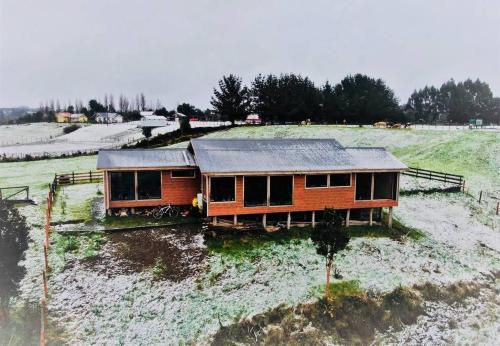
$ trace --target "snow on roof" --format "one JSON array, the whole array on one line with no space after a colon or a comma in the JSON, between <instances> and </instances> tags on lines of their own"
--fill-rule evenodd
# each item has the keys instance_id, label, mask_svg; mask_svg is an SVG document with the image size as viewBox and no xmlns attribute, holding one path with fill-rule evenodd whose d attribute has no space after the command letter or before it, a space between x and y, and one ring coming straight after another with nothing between
<instances>
[{"instance_id":1,"label":"snow on roof","mask_svg":"<svg viewBox=\"0 0 500 346\"><path fill-rule=\"evenodd\" d=\"M196 165L195 161L192 155L188 152L186 148L181 148L177 149L126 149L104 150L100 150L98 154L97 169L139 168L179 167L195 167Z\"/></svg>"},{"instance_id":2,"label":"snow on roof","mask_svg":"<svg viewBox=\"0 0 500 346\"><path fill-rule=\"evenodd\" d=\"M382 148L354 148L346 149L333 139L192 139L191 143L197 163L202 173L254 173L277 172L311 172L344 171L383 170L403 170L408 167Z\"/></svg>"},{"instance_id":3,"label":"snow on roof","mask_svg":"<svg viewBox=\"0 0 500 346\"><path fill-rule=\"evenodd\" d=\"M154 114L154 111L140 111L140 115L143 116L150 116Z\"/></svg>"},{"instance_id":4,"label":"snow on roof","mask_svg":"<svg viewBox=\"0 0 500 346\"><path fill-rule=\"evenodd\" d=\"M141 118L141 120L162 120L166 121L166 118L164 116L156 115L143 115Z\"/></svg>"}]
</instances>

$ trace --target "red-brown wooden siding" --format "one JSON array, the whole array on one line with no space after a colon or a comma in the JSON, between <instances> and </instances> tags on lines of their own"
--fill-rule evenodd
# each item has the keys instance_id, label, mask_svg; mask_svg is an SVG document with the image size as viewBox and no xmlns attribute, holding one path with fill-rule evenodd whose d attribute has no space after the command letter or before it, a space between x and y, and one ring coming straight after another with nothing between
<instances>
[{"instance_id":1,"label":"red-brown wooden siding","mask_svg":"<svg viewBox=\"0 0 500 346\"><path fill-rule=\"evenodd\" d=\"M191 205L193 199L200 191L200 172L196 171L196 178L171 178L171 170L162 170L162 199L148 200L139 200L113 201L109 200L109 179L107 179L107 170L105 173L104 185L105 193L106 209L115 208L149 207L169 204L176 205Z\"/></svg>"},{"instance_id":2,"label":"red-brown wooden siding","mask_svg":"<svg viewBox=\"0 0 500 346\"><path fill-rule=\"evenodd\" d=\"M399 205L397 200L381 200L355 201L355 174L351 174L351 187L306 188L305 187L305 175L294 175L293 205L289 206L244 207L243 200L243 176L236 176L236 200L233 202L210 202L208 205L208 216L214 216L248 214L258 214L278 212L298 212L305 211L322 210L326 208L345 209L387 207Z\"/></svg>"}]
</instances>

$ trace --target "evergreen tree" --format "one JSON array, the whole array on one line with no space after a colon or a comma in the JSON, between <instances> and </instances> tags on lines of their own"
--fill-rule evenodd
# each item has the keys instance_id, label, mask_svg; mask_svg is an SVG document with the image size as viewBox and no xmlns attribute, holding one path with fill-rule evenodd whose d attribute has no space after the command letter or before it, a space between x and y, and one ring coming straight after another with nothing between
<instances>
[{"instance_id":1,"label":"evergreen tree","mask_svg":"<svg viewBox=\"0 0 500 346\"><path fill-rule=\"evenodd\" d=\"M242 79L231 74L229 76L225 76L218 82L219 90L214 88L214 94L211 100L211 104L216 112L221 115L223 119L231 121L232 125L237 120L242 120L249 112L249 93L247 88L242 85Z\"/></svg>"}]
</instances>

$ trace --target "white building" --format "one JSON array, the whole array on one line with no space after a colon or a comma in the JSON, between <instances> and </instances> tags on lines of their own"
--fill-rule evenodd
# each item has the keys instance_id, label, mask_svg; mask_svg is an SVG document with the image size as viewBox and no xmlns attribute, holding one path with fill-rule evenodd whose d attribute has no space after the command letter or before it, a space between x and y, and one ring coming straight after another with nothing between
<instances>
[{"instance_id":1,"label":"white building","mask_svg":"<svg viewBox=\"0 0 500 346\"><path fill-rule=\"evenodd\" d=\"M102 112L100 113L96 113L96 115L95 119L97 123L103 123L107 124L112 123L123 123L123 116L117 113Z\"/></svg>"},{"instance_id":2,"label":"white building","mask_svg":"<svg viewBox=\"0 0 500 346\"><path fill-rule=\"evenodd\" d=\"M166 118L164 116L152 115L143 115L140 122L139 127L161 127L168 126L168 122Z\"/></svg>"}]
</instances>

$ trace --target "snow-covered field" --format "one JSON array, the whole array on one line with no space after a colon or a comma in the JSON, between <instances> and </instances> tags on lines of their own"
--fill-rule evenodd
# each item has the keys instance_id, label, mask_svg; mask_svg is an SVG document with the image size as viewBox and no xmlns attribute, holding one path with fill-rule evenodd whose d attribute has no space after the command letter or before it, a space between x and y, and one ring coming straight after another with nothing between
<instances>
[{"instance_id":1,"label":"snow-covered field","mask_svg":"<svg viewBox=\"0 0 500 346\"><path fill-rule=\"evenodd\" d=\"M45 142L57 137L63 135L63 128L68 124L48 123L34 123L30 124L10 125L0 125L0 147L4 146L34 143Z\"/></svg>"},{"instance_id":2,"label":"snow-covered field","mask_svg":"<svg viewBox=\"0 0 500 346\"><path fill-rule=\"evenodd\" d=\"M35 156L70 154L81 152L87 153L96 151L100 149L118 148L125 144L129 144L144 139L141 128L138 128L139 122L130 122L119 124L79 124L81 128L68 134L63 134L62 129L69 124L43 123L38 123L23 125L0 125L0 156L4 155L10 158L21 158L27 155ZM190 123L193 128L200 127L216 127L228 125L228 122L206 121L194 121ZM174 131L179 128L178 122L170 122L168 126L155 128L152 132L153 136Z\"/></svg>"},{"instance_id":3,"label":"snow-covered field","mask_svg":"<svg viewBox=\"0 0 500 346\"><path fill-rule=\"evenodd\" d=\"M85 255L88 240L81 236L79 250L60 253L55 237L50 257L53 268L49 284L50 290L49 317L66 332L68 344L177 344L185 342L209 343L211 335L222 325L228 325L247 316L264 312L283 303L291 305L316 299L324 282L324 258L318 255L312 241L304 237L259 242L247 237L235 242L225 242L220 248L206 241L197 227L184 226L123 234L109 234L105 243L91 259ZM421 230L426 236L417 240L406 238L396 240L386 237L356 237L351 240L349 248L336 256L335 263L345 280L358 280L362 289L372 292L388 292L397 287L428 283L446 285L461 281L487 283L489 288L459 304L450 305L444 302L425 302L426 313L414 325L406 326L399 332L386 331L377 336L382 344L495 344L500 337L499 322L498 280L491 284L492 276L500 271L500 239L497 216L474 198L459 193L402 194L399 207L395 208L395 218L404 224ZM472 189L499 189L498 167L500 144L498 134L483 132L390 130L323 127L285 127L240 127L212 135L228 137L252 136L261 137L336 137L343 145L369 145L386 146L407 163L429 168L445 168L466 175ZM0 186L18 183L34 186L33 193L41 200L45 193L45 186L55 172L87 170L95 168L95 156L31 162L0 163ZM22 212L30 218L32 242L26 256L27 274L21 284L19 305L26 301L37 302L41 294L40 274L42 242L41 206L22 207ZM97 197L99 188L94 184L77 186L78 195L67 200L67 215L54 215L60 220L80 219L78 210L87 208L89 201ZM405 177L402 185L405 190L435 187L432 183ZM145 261L142 253L164 260L163 266ZM80 226L69 224L60 227L66 229ZM41 172L33 176L28 172Z\"/></svg>"}]
</instances>

